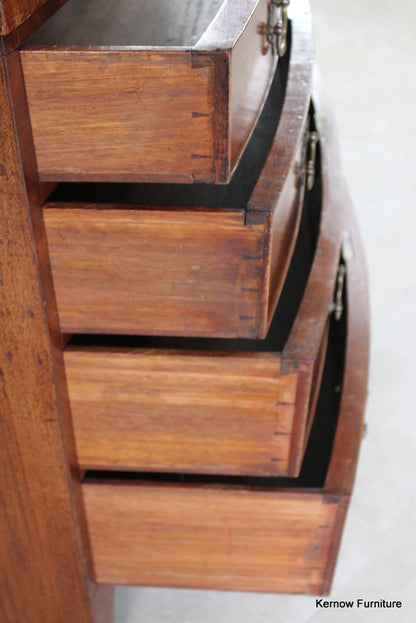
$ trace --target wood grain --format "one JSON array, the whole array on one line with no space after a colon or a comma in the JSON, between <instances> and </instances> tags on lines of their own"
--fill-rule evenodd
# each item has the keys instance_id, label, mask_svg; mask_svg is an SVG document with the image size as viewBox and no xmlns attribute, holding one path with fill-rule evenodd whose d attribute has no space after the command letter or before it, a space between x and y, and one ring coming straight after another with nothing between
<instances>
[{"instance_id":1,"label":"wood grain","mask_svg":"<svg viewBox=\"0 0 416 623\"><path fill-rule=\"evenodd\" d=\"M154 350L146 351L83 349L72 347L64 354L80 464L85 468L147 471L234 474L273 475L287 473L297 378L296 373L279 376L280 358L266 353L247 357L242 353L213 354ZM283 400L286 406L284 410L278 406Z\"/></svg>"},{"instance_id":2,"label":"wood grain","mask_svg":"<svg viewBox=\"0 0 416 623\"><path fill-rule=\"evenodd\" d=\"M154 3L128 3L128 12L117 2L107 3L106 10L95 14L91 5L85 13L82 3L71 2L41 29L21 51L40 179L44 181L58 180L196 182L227 183L253 129L269 88L276 60L263 46L264 35L257 32L258 20L267 14L267 0L246 0L233 14L232 24L221 21L221 27L216 33L216 46L210 36L199 39L207 43L207 50L200 44L183 48L161 43L156 27L154 44L143 43L155 29L150 27L141 35L143 9L155 12ZM152 23L171 24L167 17L172 8L169 4L163 20L152 19ZM78 28L78 14L84 15L83 27ZM235 0L226 0L225 5L237 7Z\"/></svg>"},{"instance_id":3,"label":"wood grain","mask_svg":"<svg viewBox=\"0 0 416 623\"><path fill-rule=\"evenodd\" d=\"M151 209L138 209L104 205L75 205L49 204L44 213L61 326L65 332L122 333L131 334L221 336L256 335L256 309L262 284L263 249L265 229L262 225L244 226L244 213L223 210Z\"/></svg>"},{"instance_id":4,"label":"wood grain","mask_svg":"<svg viewBox=\"0 0 416 623\"><path fill-rule=\"evenodd\" d=\"M281 357L278 353L215 353L134 349L84 348L74 346L66 349L65 360L79 462L82 468L243 475L298 475L315 409L326 350L325 339L315 362L295 362L292 370L282 373L280 369Z\"/></svg>"},{"instance_id":5,"label":"wood grain","mask_svg":"<svg viewBox=\"0 0 416 623\"><path fill-rule=\"evenodd\" d=\"M63 440L63 428L69 419L61 380L57 382L56 374L62 373L55 340L51 346L45 311L45 293L39 281L39 267L42 271L44 258L37 264L27 199L20 162L20 154L15 135L15 120L12 114L3 59L0 65L0 109L2 122L0 130L0 175L2 179L0 221L2 243L0 247L1 284L1 322L0 380L2 399L2 416L0 420L2 452L0 524L1 528L1 555L0 610L3 620L9 623L56 623L57 618L80 623L93 623L88 598L87 561L84 556L82 539L76 507L76 463L68 464L68 457L73 458L69 439Z\"/></svg>"},{"instance_id":6,"label":"wood grain","mask_svg":"<svg viewBox=\"0 0 416 623\"><path fill-rule=\"evenodd\" d=\"M209 181L214 160L213 150L214 60L204 55L205 62L196 66L190 51L158 50L111 49L101 50L53 49L24 50L21 53L40 179L45 180L133 181L152 180L191 182L198 181Z\"/></svg>"},{"instance_id":7,"label":"wood grain","mask_svg":"<svg viewBox=\"0 0 416 623\"><path fill-rule=\"evenodd\" d=\"M111 582L132 584L272 592L314 593L319 590L337 510L337 499L328 502L320 495L298 492L293 494L283 491L177 485L119 484L85 484L84 490L97 579Z\"/></svg>"},{"instance_id":8,"label":"wood grain","mask_svg":"<svg viewBox=\"0 0 416 623\"><path fill-rule=\"evenodd\" d=\"M135 349L125 350L69 348L65 356L80 462L84 468L145 470L240 474L298 474L307 442L325 357L328 313L340 254L342 206L339 201L333 205L334 192L325 191L317 247L308 283L288 341L283 351L267 358L262 352L239 361L244 353L233 351L209 356L201 350L196 353ZM236 242L236 212L224 212L232 225L232 241L223 243L218 225L210 232L208 211L193 213L206 221L202 229L207 235L205 250L216 240L222 248L231 249ZM284 204L278 212L291 214L299 190L299 164L288 178L289 191L283 192ZM324 189L336 188L340 183L340 168L324 165ZM158 218L157 208L144 213L149 219L157 217L159 234L164 222L172 232L171 215L176 219L179 211L171 210L168 217ZM328 163L333 155L333 143L324 137L321 150L323 162ZM85 237L78 239L73 232L66 234L71 246L85 245ZM60 221L65 210L51 206L44 212L48 224L50 209ZM98 237L85 268L92 265L98 244ZM111 211L113 218L125 218L125 211L119 209ZM267 379L275 379L268 395L265 390ZM245 225L241 231L247 233L260 225ZM62 258L63 247L60 240L55 253ZM184 238L173 246L184 252ZM74 290L78 285L79 266L74 275ZM121 301L122 289L129 287L126 281L116 298ZM121 238L116 247L125 248L126 242ZM261 362L264 367L260 378L257 367ZM151 252L161 246L152 241ZM73 259L72 249L63 255ZM211 215L218 224L218 211ZM72 222L75 227L80 225L75 217ZM272 427L273 418L277 423L278 429ZM320 317L314 316L319 306ZM258 397L254 409L253 396ZM114 226L105 228L114 233ZM168 251L163 244L164 258ZM233 317L228 313L229 325ZM223 264L230 266L230 259ZM217 292L217 304L221 299Z\"/></svg>"}]
</instances>

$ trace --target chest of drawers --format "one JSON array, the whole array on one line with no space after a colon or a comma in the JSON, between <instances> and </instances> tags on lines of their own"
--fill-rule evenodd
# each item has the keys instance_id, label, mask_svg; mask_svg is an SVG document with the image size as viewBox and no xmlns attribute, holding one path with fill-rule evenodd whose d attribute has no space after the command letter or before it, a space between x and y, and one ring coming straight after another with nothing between
<instances>
[{"instance_id":1,"label":"chest of drawers","mask_svg":"<svg viewBox=\"0 0 416 623\"><path fill-rule=\"evenodd\" d=\"M6 347L0 368L7 409L2 435L7 441L7 477L1 481L6 497L1 523L6 538L5 559L15 560L6 576L5 622L111 622L111 591L101 584L134 584L322 594L329 590L353 483L362 429L368 358L367 287L360 239L342 178L332 117L313 67L309 10L305 0L292 0L285 43L286 3L260 1L186 2L186 18L168 18L175 3L162 2L151 20L154 3L15 2L2 2L1 144L2 206L1 230L7 243L1 247ZM26 584L24 604L15 577ZM121 33L121 39L107 39L109 31Z\"/></svg>"}]
</instances>

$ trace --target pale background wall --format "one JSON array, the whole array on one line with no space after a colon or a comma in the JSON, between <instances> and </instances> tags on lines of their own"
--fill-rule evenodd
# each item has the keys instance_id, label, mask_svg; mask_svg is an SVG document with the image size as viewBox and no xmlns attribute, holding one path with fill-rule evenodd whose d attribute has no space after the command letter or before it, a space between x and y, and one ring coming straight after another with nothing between
<instances>
[{"instance_id":1,"label":"pale background wall","mask_svg":"<svg viewBox=\"0 0 416 623\"><path fill-rule=\"evenodd\" d=\"M416 3L412 0L390 2L380 0L311 0L315 31L316 55L337 116L345 174L362 229L370 274L372 318L372 348L369 396L367 412L368 433L363 442L355 490L347 521L330 599L399 599L405 603L402 610L344 611L316 610L314 597L246 594L187 590L118 588L116 592L116 623L253 623L388 622L413 623L416 619L416 428L415 424L416 278L416 251L415 164L416 126L415 117Z\"/></svg>"}]
</instances>

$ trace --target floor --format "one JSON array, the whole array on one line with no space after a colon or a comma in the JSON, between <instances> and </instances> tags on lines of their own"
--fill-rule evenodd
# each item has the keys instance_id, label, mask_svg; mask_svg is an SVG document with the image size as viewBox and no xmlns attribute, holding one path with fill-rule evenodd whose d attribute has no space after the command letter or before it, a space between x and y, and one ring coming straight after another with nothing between
<instances>
[{"instance_id":1,"label":"floor","mask_svg":"<svg viewBox=\"0 0 416 623\"><path fill-rule=\"evenodd\" d=\"M316 40L316 55L337 116L345 174L361 226L366 249L371 288L372 344L369 396L366 418L368 430L362 446L355 490L347 521L330 599L335 600L375 599L402 600L401 610L359 609L350 610L318 609L314 597L147 588L117 588L115 623L307 623L365 621L412 623L416 620L416 444L416 428L413 424L416 332L416 251L415 166L416 124L415 119L416 3L412 0L403 0L399 3L370 0L311 0Z\"/></svg>"}]
</instances>

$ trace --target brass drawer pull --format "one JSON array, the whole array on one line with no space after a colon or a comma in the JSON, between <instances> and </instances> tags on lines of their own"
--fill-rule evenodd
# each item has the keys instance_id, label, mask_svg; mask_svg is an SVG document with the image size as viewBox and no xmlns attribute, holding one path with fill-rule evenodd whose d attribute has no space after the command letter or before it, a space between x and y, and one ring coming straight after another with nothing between
<instances>
[{"instance_id":1,"label":"brass drawer pull","mask_svg":"<svg viewBox=\"0 0 416 623\"><path fill-rule=\"evenodd\" d=\"M307 141L308 151L308 155L306 163L304 168L304 172L306 175L306 185L308 192L313 188L315 180L315 173L316 151L316 147L319 140L319 136L316 131L308 132Z\"/></svg>"},{"instance_id":2,"label":"brass drawer pull","mask_svg":"<svg viewBox=\"0 0 416 623\"><path fill-rule=\"evenodd\" d=\"M269 11L267 33L267 39L271 47L273 55L276 51L279 57L285 54L287 47L287 31L288 23L287 10L290 0L271 0L269 7Z\"/></svg>"},{"instance_id":3,"label":"brass drawer pull","mask_svg":"<svg viewBox=\"0 0 416 623\"><path fill-rule=\"evenodd\" d=\"M342 232L341 251L341 258L343 262L339 266L337 276L337 280L335 293L330 305L329 312L330 314L334 312L335 320L340 320L344 309L343 302L343 292L345 285L346 275L347 271L345 262L346 263L354 257L354 252L351 235L349 231L345 230Z\"/></svg>"},{"instance_id":4,"label":"brass drawer pull","mask_svg":"<svg viewBox=\"0 0 416 623\"><path fill-rule=\"evenodd\" d=\"M343 303L343 293L346 274L346 268L344 264L340 264L338 269L336 287L334 298L330 305L329 313L334 313L335 320L338 321L341 319L344 308Z\"/></svg>"}]
</instances>

